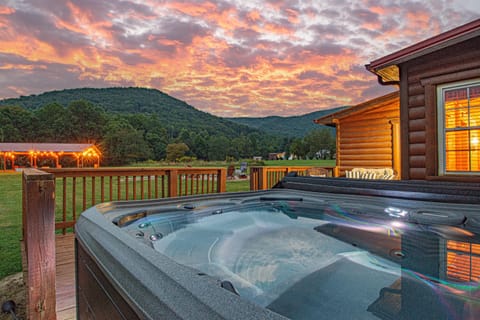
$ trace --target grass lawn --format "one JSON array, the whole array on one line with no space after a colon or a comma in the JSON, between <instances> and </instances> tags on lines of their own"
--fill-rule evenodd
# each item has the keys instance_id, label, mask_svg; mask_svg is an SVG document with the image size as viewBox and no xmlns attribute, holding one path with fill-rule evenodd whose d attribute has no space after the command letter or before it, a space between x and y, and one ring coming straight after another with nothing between
<instances>
[{"instance_id":1,"label":"grass lawn","mask_svg":"<svg viewBox=\"0 0 480 320\"><path fill-rule=\"evenodd\" d=\"M229 192L238 192L249 191L250 189L250 181L247 179L241 179L237 180L227 180L226 185L226 191Z\"/></svg>"},{"instance_id":2,"label":"grass lawn","mask_svg":"<svg viewBox=\"0 0 480 320\"><path fill-rule=\"evenodd\" d=\"M21 179L22 177L20 173L0 173L0 279L8 275L21 271L21 265L20 242L22 235L21 227L22 223L22 192Z\"/></svg>"},{"instance_id":3,"label":"grass lawn","mask_svg":"<svg viewBox=\"0 0 480 320\"><path fill-rule=\"evenodd\" d=\"M161 162L149 161L133 164L130 166L137 167L183 167L187 164L193 167L226 167L231 164L232 164L239 168L241 162L249 162L249 166L257 166L257 164L251 162L252 161L242 160L236 161L232 163L223 161L215 161L207 162L199 160L195 160L195 161L187 163L175 163ZM335 160L263 160L262 163L266 166L335 166L336 162Z\"/></svg>"},{"instance_id":4,"label":"grass lawn","mask_svg":"<svg viewBox=\"0 0 480 320\"><path fill-rule=\"evenodd\" d=\"M336 162L336 160L264 160L265 166L316 166L320 167L325 166L335 166Z\"/></svg>"}]
</instances>

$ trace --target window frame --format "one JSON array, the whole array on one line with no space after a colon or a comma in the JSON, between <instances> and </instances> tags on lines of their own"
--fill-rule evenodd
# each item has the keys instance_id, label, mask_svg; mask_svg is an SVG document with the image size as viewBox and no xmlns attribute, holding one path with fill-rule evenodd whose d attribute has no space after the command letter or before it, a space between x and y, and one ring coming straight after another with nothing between
<instances>
[{"instance_id":1,"label":"window frame","mask_svg":"<svg viewBox=\"0 0 480 320\"><path fill-rule=\"evenodd\" d=\"M440 176L451 175L480 175L480 171L446 171L446 135L447 131L455 131L453 130L447 130L445 124L445 118L444 95L445 91L450 90L461 89L480 85L480 78L476 78L467 80L443 84L437 86L436 94L437 100L437 134L438 156L438 173ZM469 127L466 131L474 130L476 127L467 126Z\"/></svg>"}]
</instances>

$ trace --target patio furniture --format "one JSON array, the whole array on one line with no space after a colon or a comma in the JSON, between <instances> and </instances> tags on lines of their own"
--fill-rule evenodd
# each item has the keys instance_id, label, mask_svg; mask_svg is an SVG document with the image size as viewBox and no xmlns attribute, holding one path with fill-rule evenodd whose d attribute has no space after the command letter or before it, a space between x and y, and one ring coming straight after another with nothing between
<instances>
[{"instance_id":1,"label":"patio furniture","mask_svg":"<svg viewBox=\"0 0 480 320\"><path fill-rule=\"evenodd\" d=\"M234 179L235 170L235 166L234 165L230 165L229 167L228 165L227 172L227 179L232 180L230 179Z\"/></svg>"},{"instance_id":2,"label":"patio furniture","mask_svg":"<svg viewBox=\"0 0 480 320\"><path fill-rule=\"evenodd\" d=\"M328 171L327 169L320 167L311 167L313 168L309 168L306 170L306 174L307 176L316 177L327 177L329 172Z\"/></svg>"},{"instance_id":3,"label":"patio furniture","mask_svg":"<svg viewBox=\"0 0 480 320\"><path fill-rule=\"evenodd\" d=\"M241 162L240 166L240 170L239 177L244 179L247 178L247 169L248 165L247 162Z\"/></svg>"},{"instance_id":4,"label":"patio furniture","mask_svg":"<svg viewBox=\"0 0 480 320\"><path fill-rule=\"evenodd\" d=\"M345 172L347 178L358 179L375 179L388 180L392 180L396 179L395 171L391 168L353 168L352 170L348 170Z\"/></svg>"}]
</instances>

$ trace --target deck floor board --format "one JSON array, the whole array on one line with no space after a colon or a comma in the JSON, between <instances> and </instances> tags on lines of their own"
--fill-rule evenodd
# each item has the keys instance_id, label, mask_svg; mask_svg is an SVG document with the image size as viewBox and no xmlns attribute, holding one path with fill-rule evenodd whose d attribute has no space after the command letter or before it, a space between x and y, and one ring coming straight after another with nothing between
<instances>
[{"instance_id":1,"label":"deck floor board","mask_svg":"<svg viewBox=\"0 0 480 320\"><path fill-rule=\"evenodd\" d=\"M56 302L57 320L67 320L76 319L76 301L75 278L75 265L74 242L74 234L58 235L56 237Z\"/></svg>"}]
</instances>

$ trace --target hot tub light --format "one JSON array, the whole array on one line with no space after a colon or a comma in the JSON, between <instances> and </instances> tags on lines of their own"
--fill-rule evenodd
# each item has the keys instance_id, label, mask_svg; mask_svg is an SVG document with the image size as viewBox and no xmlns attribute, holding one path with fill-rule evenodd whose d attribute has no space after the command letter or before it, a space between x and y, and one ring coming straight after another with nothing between
<instances>
[{"instance_id":1,"label":"hot tub light","mask_svg":"<svg viewBox=\"0 0 480 320\"><path fill-rule=\"evenodd\" d=\"M151 224L148 222L144 222L138 225L140 226L137 227L141 228L144 228L149 226Z\"/></svg>"},{"instance_id":2,"label":"hot tub light","mask_svg":"<svg viewBox=\"0 0 480 320\"><path fill-rule=\"evenodd\" d=\"M407 216L408 212L408 211L405 210L400 208L392 207L388 207L384 209L384 212L388 214L390 216L396 218L403 218Z\"/></svg>"},{"instance_id":3,"label":"hot tub light","mask_svg":"<svg viewBox=\"0 0 480 320\"><path fill-rule=\"evenodd\" d=\"M160 233L156 233L158 234L154 234L150 235L149 239L152 241L156 241L163 238L163 235Z\"/></svg>"}]
</instances>

